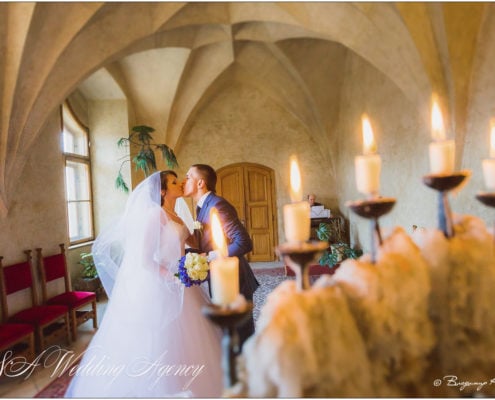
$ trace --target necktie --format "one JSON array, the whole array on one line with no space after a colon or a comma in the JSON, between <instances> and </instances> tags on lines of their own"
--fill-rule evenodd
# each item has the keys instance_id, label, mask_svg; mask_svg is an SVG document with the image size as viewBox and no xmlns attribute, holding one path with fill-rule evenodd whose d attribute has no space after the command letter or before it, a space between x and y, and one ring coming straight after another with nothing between
<instances>
[{"instance_id":1,"label":"necktie","mask_svg":"<svg viewBox=\"0 0 495 400\"><path fill-rule=\"evenodd\" d=\"M201 209L201 207L197 206L196 209L196 218L197 220Z\"/></svg>"}]
</instances>

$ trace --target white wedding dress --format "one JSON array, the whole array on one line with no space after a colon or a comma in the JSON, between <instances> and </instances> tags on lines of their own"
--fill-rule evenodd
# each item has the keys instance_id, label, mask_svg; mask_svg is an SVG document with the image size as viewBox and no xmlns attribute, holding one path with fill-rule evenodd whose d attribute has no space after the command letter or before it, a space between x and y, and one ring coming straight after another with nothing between
<instances>
[{"instance_id":1,"label":"white wedding dress","mask_svg":"<svg viewBox=\"0 0 495 400\"><path fill-rule=\"evenodd\" d=\"M129 240L142 241L125 252L116 274L107 309L100 326L79 364L65 397L108 398L143 397L220 397L222 392L221 343L221 332L201 313L201 307L208 302L208 297L200 286L186 287L174 276L179 258L184 252L185 239L189 234L186 227L167 218L153 206L153 212L141 212L139 221L131 218L124 244L130 245ZM151 235L149 227L159 226L159 233ZM160 237L160 242L155 245L153 237ZM160 221L159 225L154 222L156 218Z\"/></svg>"}]
</instances>

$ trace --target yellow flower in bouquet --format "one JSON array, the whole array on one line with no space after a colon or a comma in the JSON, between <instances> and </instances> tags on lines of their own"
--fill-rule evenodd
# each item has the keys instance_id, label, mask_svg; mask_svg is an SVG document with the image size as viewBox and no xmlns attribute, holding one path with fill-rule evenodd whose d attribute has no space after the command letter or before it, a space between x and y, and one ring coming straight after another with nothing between
<instances>
[{"instance_id":1,"label":"yellow flower in bouquet","mask_svg":"<svg viewBox=\"0 0 495 400\"><path fill-rule=\"evenodd\" d=\"M207 261L207 257L203 255L196 253L188 253L180 259L179 264L179 271L177 275L178 277L187 288L194 284L198 285L207 279L209 270L209 265Z\"/></svg>"}]
</instances>

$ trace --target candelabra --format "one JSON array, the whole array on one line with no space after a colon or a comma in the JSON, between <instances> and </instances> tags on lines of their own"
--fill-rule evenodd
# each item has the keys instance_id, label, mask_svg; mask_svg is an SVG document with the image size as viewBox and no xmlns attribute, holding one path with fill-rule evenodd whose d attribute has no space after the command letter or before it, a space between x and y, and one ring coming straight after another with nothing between
<instances>
[{"instance_id":1,"label":"candelabra","mask_svg":"<svg viewBox=\"0 0 495 400\"><path fill-rule=\"evenodd\" d=\"M316 258L319 255L328 247L328 243L323 241L311 241L307 242L301 242L295 243L287 242L280 245L276 248L277 254L282 257L284 262L292 268L296 276L296 282L298 291L302 291L310 288L309 275L309 267Z\"/></svg>"},{"instance_id":2,"label":"candelabra","mask_svg":"<svg viewBox=\"0 0 495 400\"><path fill-rule=\"evenodd\" d=\"M437 191L438 191L438 228L443 231L445 237L449 238L454 236L453 224L450 206L448 198L448 192L459 186L469 174L466 170L461 172L455 173L448 175L441 175L435 174L425 175L423 178L423 183L427 186Z\"/></svg>"},{"instance_id":3,"label":"candelabra","mask_svg":"<svg viewBox=\"0 0 495 400\"><path fill-rule=\"evenodd\" d=\"M377 198L375 199L365 200L350 202L346 204L354 213L362 217L370 220L371 242L371 257L372 263L376 263L376 254L375 233L378 240L378 245L383 243L379 225L378 218L390 212L396 201L394 198Z\"/></svg>"},{"instance_id":4,"label":"candelabra","mask_svg":"<svg viewBox=\"0 0 495 400\"><path fill-rule=\"evenodd\" d=\"M228 306L220 306L213 304L204 305L202 309L203 314L222 329L222 366L224 377L224 391L226 392L237 383L236 358L240 353L241 349L240 345L239 336L236 328L242 324L252 313L253 307L253 302L244 301L237 304L232 304Z\"/></svg>"}]
</instances>

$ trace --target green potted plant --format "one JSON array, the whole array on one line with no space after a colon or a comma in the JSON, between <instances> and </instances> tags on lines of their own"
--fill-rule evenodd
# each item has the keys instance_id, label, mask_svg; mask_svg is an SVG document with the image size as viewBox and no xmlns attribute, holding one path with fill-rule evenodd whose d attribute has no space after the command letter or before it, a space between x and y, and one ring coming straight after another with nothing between
<instances>
[{"instance_id":1,"label":"green potted plant","mask_svg":"<svg viewBox=\"0 0 495 400\"><path fill-rule=\"evenodd\" d=\"M146 176L157 170L155 150L160 151L163 159L165 160L169 168L173 169L179 165L172 149L165 144L159 143L155 143L151 134L155 129L145 125L133 126L128 137L121 137L116 144L120 147L134 145L138 147L138 152L132 159L135 166L136 170L142 170ZM116 187L127 193L129 192L129 188L122 175L122 168L125 163L131 161L130 159L125 159L122 163L115 182Z\"/></svg>"},{"instance_id":2,"label":"green potted plant","mask_svg":"<svg viewBox=\"0 0 495 400\"><path fill-rule=\"evenodd\" d=\"M91 253L82 252L80 255L80 259L79 264L83 265L83 271L82 269L81 277L84 279L93 279L98 277L98 273L96 267L94 263L93 257Z\"/></svg>"},{"instance_id":3,"label":"green potted plant","mask_svg":"<svg viewBox=\"0 0 495 400\"><path fill-rule=\"evenodd\" d=\"M320 257L319 262L320 265L327 265L332 268L333 267L340 262L348 258L356 259L362 255L362 250L351 247L345 242L344 233L341 224L332 226L327 223L321 223L316 231L319 240L330 242L330 246L325 250L324 254Z\"/></svg>"},{"instance_id":4,"label":"green potted plant","mask_svg":"<svg viewBox=\"0 0 495 400\"><path fill-rule=\"evenodd\" d=\"M83 267L80 278L77 281L76 286L77 290L95 292L98 302L101 294L104 294L104 290L95 265L92 253L82 252L80 255L80 260L78 263L82 265Z\"/></svg>"}]
</instances>

